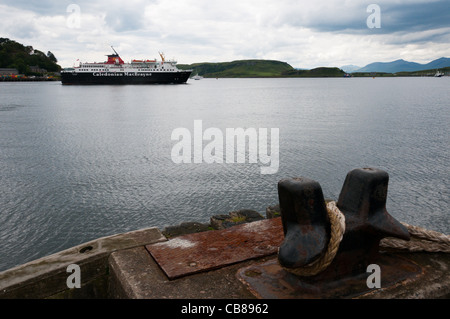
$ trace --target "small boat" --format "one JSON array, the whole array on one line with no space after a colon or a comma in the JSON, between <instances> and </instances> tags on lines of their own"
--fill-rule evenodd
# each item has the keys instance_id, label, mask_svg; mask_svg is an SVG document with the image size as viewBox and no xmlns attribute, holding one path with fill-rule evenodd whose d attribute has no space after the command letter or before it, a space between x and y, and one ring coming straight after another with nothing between
<instances>
[{"instance_id":1,"label":"small boat","mask_svg":"<svg viewBox=\"0 0 450 319\"><path fill-rule=\"evenodd\" d=\"M434 76L435 77L441 77L445 74L441 73L438 69L436 73Z\"/></svg>"},{"instance_id":2,"label":"small boat","mask_svg":"<svg viewBox=\"0 0 450 319\"><path fill-rule=\"evenodd\" d=\"M203 79L203 76L199 76L198 73L194 76L193 77L194 80L199 80Z\"/></svg>"}]
</instances>

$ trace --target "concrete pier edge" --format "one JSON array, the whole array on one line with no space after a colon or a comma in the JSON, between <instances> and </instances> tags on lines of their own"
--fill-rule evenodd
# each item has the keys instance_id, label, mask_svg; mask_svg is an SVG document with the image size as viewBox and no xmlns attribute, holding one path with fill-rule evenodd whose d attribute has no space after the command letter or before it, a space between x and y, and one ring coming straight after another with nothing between
<instances>
[{"instance_id":1,"label":"concrete pier edge","mask_svg":"<svg viewBox=\"0 0 450 319\"><path fill-rule=\"evenodd\" d=\"M266 262L277 257L273 253L257 258L247 260L234 264L172 280L167 277L145 247L196 232L218 231L209 224L205 224L190 222L167 228L162 231L157 228L148 228L100 238L18 266L0 273L0 299L92 299L96 298L107 299L201 299L205 298L232 299L251 299L256 297L236 276L239 269L258 263ZM450 278L447 273L450 266L450 255L443 253L413 253L395 252L414 261L424 269L424 273L416 280L409 282L403 282L387 289L377 289L357 297L372 299L450 299ZM81 267L81 288L68 288L66 281L69 275L66 268L73 263ZM280 217L276 212L277 206L267 208L266 213L267 217L255 218L255 214L248 220L240 218L228 224L227 227L235 227L243 223L263 222L271 218ZM229 216L240 215L235 212ZM222 214L221 220L226 220Z\"/></svg>"}]
</instances>

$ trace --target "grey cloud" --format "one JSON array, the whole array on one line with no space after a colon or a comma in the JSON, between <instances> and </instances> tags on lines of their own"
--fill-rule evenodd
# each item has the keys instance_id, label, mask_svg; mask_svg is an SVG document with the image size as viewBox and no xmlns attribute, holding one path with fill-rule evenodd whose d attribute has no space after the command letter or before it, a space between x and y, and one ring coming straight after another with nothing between
<instances>
[{"instance_id":1,"label":"grey cloud","mask_svg":"<svg viewBox=\"0 0 450 319\"><path fill-rule=\"evenodd\" d=\"M311 16L303 16L298 12L291 12L286 15L284 21L288 24L299 27L306 27L321 32L331 32L353 34L387 34L397 32L413 32L436 29L450 26L450 1L444 0L435 2L402 4L390 3L384 3L380 4L381 14L381 29L369 29L366 23L367 19L371 13L367 12L367 8L370 3L376 3L376 1L371 1L363 4L359 3L351 6L333 6L316 12Z\"/></svg>"},{"instance_id":2,"label":"grey cloud","mask_svg":"<svg viewBox=\"0 0 450 319\"><path fill-rule=\"evenodd\" d=\"M105 19L106 23L117 32L130 31L141 29L144 25L142 20L144 19L142 10L134 10L118 8L119 9L111 9L107 11Z\"/></svg>"},{"instance_id":3,"label":"grey cloud","mask_svg":"<svg viewBox=\"0 0 450 319\"><path fill-rule=\"evenodd\" d=\"M69 4L75 4L79 6L81 14L93 14L95 15L104 14L106 23L115 31L119 32L124 31L131 31L141 29L144 25L143 6L151 1L133 1L125 3L118 1L103 1L99 2L84 0L65 0L61 1L43 0L33 0L29 1L15 0L2 0L2 4L19 9L30 11L41 16L68 15L67 11Z\"/></svg>"},{"instance_id":4,"label":"grey cloud","mask_svg":"<svg viewBox=\"0 0 450 319\"><path fill-rule=\"evenodd\" d=\"M382 8L382 14L383 28L388 32L393 32L402 31L409 32L431 30L446 27L450 27L450 1L446 0L441 1L417 4L410 4L398 6L388 5L384 8Z\"/></svg>"},{"instance_id":5,"label":"grey cloud","mask_svg":"<svg viewBox=\"0 0 450 319\"><path fill-rule=\"evenodd\" d=\"M74 3L79 5L80 1L68 0L57 1L47 0L2 0L0 4L6 5L12 7L24 10L31 11L39 15L46 15L50 16L57 15L65 13L68 5Z\"/></svg>"}]
</instances>

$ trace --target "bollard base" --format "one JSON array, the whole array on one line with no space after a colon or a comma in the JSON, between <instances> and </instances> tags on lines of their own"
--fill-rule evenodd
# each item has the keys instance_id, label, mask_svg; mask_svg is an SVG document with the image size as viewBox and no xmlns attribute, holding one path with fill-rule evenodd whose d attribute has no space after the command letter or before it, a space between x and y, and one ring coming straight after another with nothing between
<instances>
[{"instance_id":1,"label":"bollard base","mask_svg":"<svg viewBox=\"0 0 450 319\"><path fill-rule=\"evenodd\" d=\"M265 299L321 299L344 298L354 298L375 290L379 288L369 288L367 282L371 272L326 281L311 277L299 277L283 269L276 258L266 262L245 267L238 270L237 275L238 279L247 286L250 291L255 297ZM421 266L412 261L402 257L388 254L381 254L380 258L377 262L381 270L381 289L388 289L396 286L406 281L413 281L421 276L424 272Z\"/></svg>"}]
</instances>

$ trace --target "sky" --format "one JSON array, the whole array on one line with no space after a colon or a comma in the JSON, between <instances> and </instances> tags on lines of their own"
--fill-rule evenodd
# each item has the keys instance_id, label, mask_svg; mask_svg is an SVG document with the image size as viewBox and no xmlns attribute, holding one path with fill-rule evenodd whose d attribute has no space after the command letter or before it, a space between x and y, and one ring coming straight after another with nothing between
<instances>
[{"instance_id":1,"label":"sky","mask_svg":"<svg viewBox=\"0 0 450 319\"><path fill-rule=\"evenodd\" d=\"M51 51L63 68L79 64L77 60L85 62L103 62L113 46L124 60L159 58L158 52L164 52L166 59L174 59L183 64L202 62L225 62L243 59L266 59L284 61L297 68L338 67L346 65L357 65L362 67L373 62L387 62L402 59L413 62L426 63L441 57L450 57L450 0L326 0L316 1L306 0L130 0L42 0L36 1L0 0L0 37L11 39L44 52Z\"/></svg>"}]
</instances>

